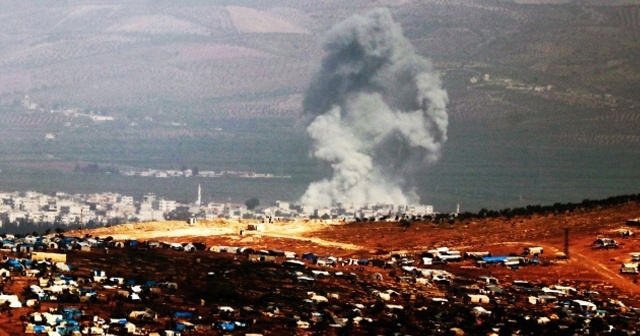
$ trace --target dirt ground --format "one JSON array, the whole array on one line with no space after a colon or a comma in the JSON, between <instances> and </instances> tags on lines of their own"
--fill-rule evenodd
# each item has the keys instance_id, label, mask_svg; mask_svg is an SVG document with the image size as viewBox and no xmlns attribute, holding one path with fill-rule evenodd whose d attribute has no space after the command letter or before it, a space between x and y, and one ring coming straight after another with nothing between
<instances>
[{"instance_id":1,"label":"dirt ground","mask_svg":"<svg viewBox=\"0 0 640 336\"><path fill-rule=\"evenodd\" d=\"M446 224L415 222L408 228L401 227L396 223L332 223L320 220L302 220L267 223L263 232L247 231L247 225L256 221L242 220L225 220L201 221L192 226L182 222L161 222L130 224L79 232L69 232L70 235L90 234L101 237L111 236L115 239L153 240L175 242L199 241L211 245L234 246L245 246L257 249L276 249L300 253L309 252L340 257L367 257L393 252L415 253L442 246L461 251L488 251L495 255L519 253L527 246L542 246L545 250L541 257L543 265L524 267L514 271L503 267L491 267L475 270L470 261L450 267L452 272L464 273L469 275L489 273L507 278L527 280L551 284L558 283L601 288L603 292L617 293L631 301L640 303L640 286L636 282L636 276L619 274L620 264L631 261L631 252L640 252L640 229L636 234L626 238L620 236L619 231L629 229L634 232L637 228L626 226L626 219L640 217L640 204L631 202L618 206L587 211L525 217L471 220ZM618 249L593 249L591 245L598 237L610 237L621 243ZM565 251L565 228L568 228L569 260L556 260L555 253Z\"/></svg>"}]
</instances>

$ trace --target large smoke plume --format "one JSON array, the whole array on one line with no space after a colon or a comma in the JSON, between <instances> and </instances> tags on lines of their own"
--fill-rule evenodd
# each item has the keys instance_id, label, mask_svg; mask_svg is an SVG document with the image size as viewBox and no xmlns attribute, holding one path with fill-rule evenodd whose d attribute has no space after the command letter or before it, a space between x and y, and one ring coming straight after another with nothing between
<instances>
[{"instance_id":1,"label":"large smoke plume","mask_svg":"<svg viewBox=\"0 0 640 336\"><path fill-rule=\"evenodd\" d=\"M331 164L334 173L331 178L312 183L301 199L301 203L321 207L339 203L364 203L415 204L420 202L415 190L411 188L409 178L422 168L438 159L442 145L447 139L448 116L445 109L448 97L429 61L416 53L410 43L403 35L400 25L395 23L388 9L379 8L365 14L354 16L338 24L329 31L324 46L326 55L305 96L304 111L315 117L306 129L313 142L312 156Z\"/></svg>"}]
</instances>

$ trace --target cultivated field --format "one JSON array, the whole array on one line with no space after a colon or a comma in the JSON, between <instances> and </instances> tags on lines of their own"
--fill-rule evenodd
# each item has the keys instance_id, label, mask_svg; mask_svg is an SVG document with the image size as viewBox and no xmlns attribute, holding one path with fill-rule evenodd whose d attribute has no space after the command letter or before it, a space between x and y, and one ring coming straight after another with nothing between
<instances>
[{"instance_id":1,"label":"cultivated field","mask_svg":"<svg viewBox=\"0 0 640 336\"><path fill-rule=\"evenodd\" d=\"M290 175L306 184L327 177L327 171L310 159L305 116L302 110L303 97L324 56L323 43L325 33L344 18L386 5L417 52L433 61L449 97L449 130L440 161L431 166L419 167L420 175L410 178L422 201L450 211L458 202L474 210L592 199L637 192L640 155L639 112L640 64L637 57L640 8L635 1L527 1L526 5L515 1L456 0L408 1L239 1L228 7L226 2L146 3L108 0L96 6L83 4L51 5L11 2L0 8L0 45L0 121L5 126L0 134L0 188L55 191L82 191L81 178L46 168L78 162L160 168L198 165L202 168L265 171ZM161 197L176 198L176 194L163 193L167 188L146 187L123 188L119 180L101 177L92 190L126 192L136 196L155 191ZM114 121L102 123L50 115L53 107L95 111L114 117ZM298 185L285 187L279 197L294 201L305 191ZM37 109L27 109L23 103L26 94ZM268 202L272 200L269 192L254 195ZM216 195L218 202L228 197Z\"/></svg>"}]
</instances>

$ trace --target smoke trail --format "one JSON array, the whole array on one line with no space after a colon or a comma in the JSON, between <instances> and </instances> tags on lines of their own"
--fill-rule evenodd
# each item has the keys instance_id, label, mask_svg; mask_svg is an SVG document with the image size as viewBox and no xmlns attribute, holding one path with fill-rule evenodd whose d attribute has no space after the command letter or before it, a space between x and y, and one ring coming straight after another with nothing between
<instances>
[{"instance_id":1,"label":"smoke trail","mask_svg":"<svg viewBox=\"0 0 640 336\"><path fill-rule=\"evenodd\" d=\"M332 178L312 183L301 199L301 203L321 207L337 203L367 203L416 204L419 200L415 192L407 187L407 178L416 173L421 167L438 159L441 147L447 138L448 117L445 108L448 101L447 93L442 89L439 77L434 73L430 62L415 52L398 24L394 22L388 9L380 8L363 15L356 15L335 26L329 31L324 45L326 54L319 72L315 76L304 98L304 111L315 117L306 129L313 142L312 156L331 164L333 171Z\"/></svg>"}]
</instances>

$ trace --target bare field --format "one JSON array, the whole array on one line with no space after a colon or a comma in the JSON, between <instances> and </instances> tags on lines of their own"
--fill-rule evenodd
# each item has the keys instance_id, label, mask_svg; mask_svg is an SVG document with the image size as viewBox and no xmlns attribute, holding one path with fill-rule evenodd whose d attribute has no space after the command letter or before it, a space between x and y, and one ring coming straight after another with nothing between
<instances>
[{"instance_id":1,"label":"bare field","mask_svg":"<svg viewBox=\"0 0 640 336\"><path fill-rule=\"evenodd\" d=\"M257 10L249 8L236 6L229 6L225 8L230 13L233 23L239 31L247 33L308 33L307 30L295 24L289 22L284 18L279 18L267 13Z\"/></svg>"}]
</instances>

